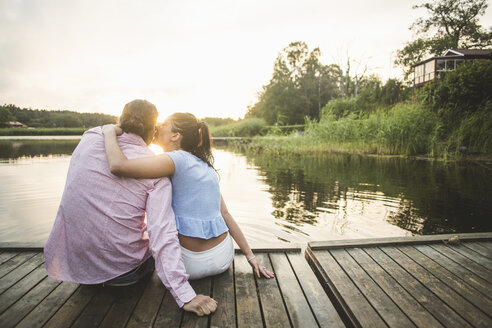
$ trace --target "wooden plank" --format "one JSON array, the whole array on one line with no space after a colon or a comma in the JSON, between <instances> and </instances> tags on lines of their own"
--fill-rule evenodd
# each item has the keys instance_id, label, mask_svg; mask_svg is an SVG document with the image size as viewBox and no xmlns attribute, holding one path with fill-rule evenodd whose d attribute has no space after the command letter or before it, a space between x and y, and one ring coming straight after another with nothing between
<instances>
[{"instance_id":1,"label":"wooden plank","mask_svg":"<svg viewBox=\"0 0 492 328\"><path fill-rule=\"evenodd\" d=\"M366 253L359 248L347 249L347 251L354 259L378 285L398 306L417 327L443 327L434 317L393 278L385 271Z\"/></svg>"},{"instance_id":2,"label":"wooden plank","mask_svg":"<svg viewBox=\"0 0 492 328\"><path fill-rule=\"evenodd\" d=\"M65 302L75 291L78 287L78 284L63 282L51 293L22 320L16 327L20 328L42 327L50 318ZM47 280L51 280L48 276Z\"/></svg>"},{"instance_id":3,"label":"wooden plank","mask_svg":"<svg viewBox=\"0 0 492 328\"><path fill-rule=\"evenodd\" d=\"M351 326L360 327L385 327L386 324L360 291L355 285L329 252L324 250L313 251L309 258L320 273L323 278L327 288L327 292L332 293L331 299L337 302L336 307L338 307L346 314Z\"/></svg>"},{"instance_id":4,"label":"wooden plank","mask_svg":"<svg viewBox=\"0 0 492 328\"><path fill-rule=\"evenodd\" d=\"M465 267L455 262L433 248L429 246L422 245L418 245L414 247L424 254L443 267L449 270L478 291L482 293L485 297L489 297L490 291L492 289L492 285L485 280L481 278L472 271Z\"/></svg>"},{"instance_id":5,"label":"wooden plank","mask_svg":"<svg viewBox=\"0 0 492 328\"><path fill-rule=\"evenodd\" d=\"M339 264L350 277L351 279L387 324L391 327L399 326L400 327L416 327L409 319L383 291L345 250L341 249L330 250L330 252Z\"/></svg>"},{"instance_id":6,"label":"wooden plank","mask_svg":"<svg viewBox=\"0 0 492 328\"><path fill-rule=\"evenodd\" d=\"M58 310L50 319L43 328L49 328L68 327L72 325L72 324L79 315L91 300L95 294L99 292L102 288L101 285L81 285L62 306Z\"/></svg>"},{"instance_id":7,"label":"wooden plank","mask_svg":"<svg viewBox=\"0 0 492 328\"><path fill-rule=\"evenodd\" d=\"M492 250L489 249L482 244L478 242L466 242L468 243L463 243L463 246L467 247L485 257L489 259L491 259L492 257Z\"/></svg>"},{"instance_id":8,"label":"wooden plank","mask_svg":"<svg viewBox=\"0 0 492 328\"><path fill-rule=\"evenodd\" d=\"M487 314L492 308L492 301L482 295L476 290L452 273L420 252L412 246L402 246L397 248L420 265L426 269L448 286L453 289L459 294Z\"/></svg>"},{"instance_id":9,"label":"wooden plank","mask_svg":"<svg viewBox=\"0 0 492 328\"><path fill-rule=\"evenodd\" d=\"M221 274L214 277L212 294L214 299L218 302L218 306L216 312L212 314L210 322L212 327L236 327L235 298L234 271L232 263L228 270Z\"/></svg>"},{"instance_id":10,"label":"wooden plank","mask_svg":"<svg viewBox=\"0 0 492 328\"><path fill-rule=\"evenodd\" d=\"M301 252L302 246L302 245L295 243L291 243L287 244L283 243L278 243L272 242L274 243L255 243L254 247L252 247L252 251L255 253L265 253L282 252L280 253L289 252ZM235 254L242 254L242 252L239 248L235 248Z\"/></svg>"},{"instance_id":11,"label":"wooden plank","mask_svg":"<svg viewBox=\"0 0 492 328\"><path fill-rule=\"evenodd\" d=\"M444 303L433 293L400 266L391 258L378 248L365 248L362 250L366 253L376 262L410 294L439 321L446 327L470 327L472 326L468 323L452 309L448 305Z\"/></svg>"},{"instance_id":12,"label":"wooden plank","mask_svg":"<svg viewBox=\"0 0 492 328\"><path fill-rule=\"evenodd\" d=\"M40 266L33 271L17 282L10 288L2 294L0 296L0 314L13 304L25 294L33 287L46 277L44 266Z\"/></svg>"},{"instance_id":13,"label":"wooden plank","mask_svg":"<svg viewBox=\"0 0 492 328\"><path fill-rule=\"evenodd\" d=\"M264 325L267 327L288 327L291 325L289 319L286 308L282 299L282 295L279 289L278 279L274 278L268 279L264 277L259 278L255 277L257 281L258 291L260 297L262 310L264 317ZM256 257L259 263L270 271L274 271L267 253L257 253ZM275 255L283 256L282 252ZM298 295L299 298L302 295Z\"/></svg>"},{"instance_id":14,"label":"wooden plank","mask_svg":"<svg viewBox=\"0 0 492 328\"><path fill-rule=\"evenodd\" d=\"M315 317L311 310L307 301L304 297L302 290L290 264L287 258L286 254L272 253L270 256L275 274L275 276L283 296L291 322L294 327L314 327L318 325Z\"/></svg>"},{"instance_id":15,"label":"wooden plank","mask_svg":"<svg viewBox=\"0 0 492 328\"><path fill-rule=\"evenodd\" d=\"M1 265L0 266L0 278L4 276L10 272L24 263L38 253L39 252L23 252L18 255L7 260ZM17 254L15 253L9 253L12 254Z\"/></svg>"},{"instance_id":16,"label":"wooden plank","mask_svg":"<svg viewBox=\"0 0 492 328\"><path fill-rule=\"evenodd\" d=\"M175 300L172 296L170 292L165 292L164 298L162 302L155 322L154 327L179 327L181 323L184 311L179 308Z\"/></svg>"},{"instance_id":17,"label":"wooden plank","mask_svg":"<svg viewBox=\"0 0 492 328\"><path fill-rule=\"evenodd\" d=\"M237 312L237 324L239 328L246 327L263 327L262 317L254 278L252 268L248 263L244 255L235 255L234 260L234 271L236 296Z\"/></svg>"},{"instance_id":18,"label":"wooden plank","mask_svg":"<svg viewBox=\"0 0 492 328\"><path fill-rule=\"evenodd\" d=\"M190 328L195 327L204 328L208 326L209 316L202 316L200 317L193 313L188 312L184 312L181 324L181 327ZM210 296L211 294L211 288L212 278L210 277L200 279L196 280L191 280L190 283L193 288L197 294L207 295Z\"/></svg>"},{"instance_id":19,"label":"wooden plank","mask_svg":"<svg viewBox=\"0 0 492 328\"><path fill-rule=\"evenodd\" d=\"M4 276L0 280L0 294L2 293L37 267L44 261L42 254L38 253L32 257Z\"/></svg>"},{"instance_id":20,"label":"wooden plank","mask_svg":"<svg viewBox=\"0 0 492 328\"><path fill-rule=\"evenodd\" d=\"M13 327L19 322L33 309L50 293L61 283L51 279L44 279L21 298L0 315L0 322L2 323L2 327Z\"/></svg>"},{"instance_id":21,"label":"wooden plank","mask_svg":"<svg viewBox=\"0 0 492 328\"><path fill-rule=\"evenodd\" d=\"M115 295L115 301L101 323L99 327L124 327L128 321L148 282L148 279L144 279L136 284L125 287L115 287L113 291Z\"/></svg>"},{"instance_id":22,"label":"wooden plank","mask_svg":"<svg viewBox=\"0 0 492 328\"><path fill-rule=\"evenodd\" d=\"M98 327L103 320L115 300L114 289L116 287L102 287L91 300L76 319L74 323L70 326L73 328L81 328Z\"/></svg>"},{"instance_id":23,"label":"wooden plank","mask_svg":"<svg viewBox=\"0 0 492 328\"><path fill-rule=\"evenodd\" d=\"M14 251L4 251L0 253L0 264L2 264L17 255L21 253L20 252Z\"/></svg>"},{"instance_id":24,"label":"wooden plank","mask_svg":"<svg viewBox=\"0 0 492 328\"><path fill-rule=\"evenodd\" d=\"M421 282L429 289L450 306L472 325L479 327L490 327L492 323L489 317L449 287L442 282L428 271L398 249L391 247L383 247L382 250L391 257L406 270Z\"/></svg>"},{"instance_id":25,"label":"wooden plank","mask_svg":"<svg viewBox=\"0 0 492 328\"><path fill-rule=\"evenodd\" d=\"M308 245L312 250L328 249L355 247L365 247L390 246L408 244L418 244L441 243L445 240L456 236L463 241L471 241L492 240L492 232L486 232L484 233L474 233L452 234L429 235L402 237L381 238L361 239L341 240L317 241L309 242Z\"/></svg>"},{"instance_id":26,"label":"wooden plank","mask_svg":"<svg viewBox=\"0 0 492 328\"><path fill-rule=\"evenodd\" d=\"M480 244L485 247L489 249L490 250L492 250L492 242L488 241L480 241Z\"/></svg>"},{"instance_id":27,"label":"wooden plank","mask_svg":"<svg viewBox=\"0 0 492 328\"><path fill-rule=\"evenodd\" d=\"M9 250L28 251L43 251L44 247L44 243L42 242L0 242L0 249L5 250Z\"/></svg>"},{"instance_id":28,"label":"wooden plank","mask_svg":"<svg viewBox=\"0 0 492 328\"><path fill-rule=\"evenodd\" d=\"M165 293L166 289L158 276L156 271L154 271L146 286L146 287L129 320L127 327L152 327L153 324L157 316L158 311Z\"/></svg>"},{"instance_id":29,"label":"wooden plank","mask_svg":"<svg viewBox=\"0 0 492 328\"><path fill-rule=\"evenodd\" d=\"M448 247L463 255L468 258L481 265L489 270L492 270L492 260L483 256L476 252L462 245L453 246L449 245L448 246Z\"/></svg>"},{"instance_id":30,"label":"wooden plank","mask_svg":"<svg viewBox=\"0 0 492 328\"><path fill-rule=\"evenodd\" d=\"M431 247L452 260L457 263L465 267L470 270L483 279L492 284L492 272L481 265L450 248L444 245L431 245Z\"/></svg>"},{"instance_id":31,"label":"wooden plank","mask_svg":"<svg viewBox=\"0 0 492 328\"><path fill-rule=\"evenodd\" d=\"M325 293L321 284L308 264L301 254L291 253L290 251L287 256L307 300L315 316L320 327L346 327L336 310L326 293Z\"/></svg>"}]
</instances>

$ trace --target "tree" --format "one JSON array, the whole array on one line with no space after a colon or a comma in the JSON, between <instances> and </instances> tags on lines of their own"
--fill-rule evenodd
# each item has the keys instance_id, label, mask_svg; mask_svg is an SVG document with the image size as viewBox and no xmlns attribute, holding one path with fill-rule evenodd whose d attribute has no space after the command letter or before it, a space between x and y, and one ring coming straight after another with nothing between
<instances>
[{"instance_id":1,"label":"tree","mask_svg":"<svg viewBox=\"0 0 492 328\"><path fill-rule=\"evenodd\" d=\"M338 69L333 65L323 65L319 60L321 53L319 48L315 48L310 52L306 43L302 42L292 42L280 52L275 61L272 77L268 85L264 86L262 91L258 95L259 100L248 110L247 117L261 117L269 124L294 124L303 123L305 118L318 119L322 107L331 99L338 95Z\"/></svg>"},{"instance_id":2,"label":"tree","mask_svg":"<svg viewBox=\"0 0 492 328\"><path fill-rule=\"evenodd\" d=\"M0 107L0 123L3 123L8 122L14 120L15 120L15 118L11 113L9 109L5 107Z\"/></svg>"},{"instance_id":3,"label":"tree","mask_svg":"<svg viewBox=\"0 0 492 328\"><path fill-rule=\"evenodd\" d=\"M408 42L402 49L398 50L395 64L403 67L405 71L405 78L408 79L412 70L412 66L429 56L442 54L447 49L457 49L484 48L492 45L492 27L488 27L488 31L483 29L479 22L479 17L483 15L488 6L487 0L435 0L435 1L413 6L413 9L424 8L428 13L428 17L418 19L411 25L410 29L416 33L418 39Z\"/></svg>"}]
</instances>

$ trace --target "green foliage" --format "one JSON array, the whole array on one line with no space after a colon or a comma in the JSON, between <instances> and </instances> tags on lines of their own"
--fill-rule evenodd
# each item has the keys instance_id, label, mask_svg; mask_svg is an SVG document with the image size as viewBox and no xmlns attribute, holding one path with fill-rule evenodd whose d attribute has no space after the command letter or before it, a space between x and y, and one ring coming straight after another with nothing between
<instances>
[{"instance_id":1,"label":"green foliage","mask_svg":"<svg viewBox=\"0 0 492 328\"><path fill-rule=\"evenodd\" d=\"M34 128L30 129L22 128L5 128L0 130L0 136L29 136L46 135L50 136L59 135L81 135L87 130L84 128Z\"/></svg>"},{"instance_id":2,"label":"green foliage","mask_svg":"<svg viewBox=\"0 0 492 328\"><path fill-rule=\"evenodd\" d=\"M357 102L355 98L351 97L352 98L340 98L334 99L328 102L324 108L323 106L322 112L322 116L321 121L325 120L329 117L333 117L337 120L346 117L350 115L358 117L359 115L359 111L357 108Z\"/></svg>"},{"instance_id":3,"label":"green foliage","mask_svg":"<svg viewBox=\"0 0 492 328\"><path fill-rule=\"evenodd\" d=\"M335 65L324 65L320 63L319 58L322 52L317 48L310 52L305 42L293 42L281 51L275 61L273 74L270 81L259 94L259 101L250 108L246 116L263 118L270 125L304 124L304 118L319 119L320 109L331 99L339 95L338 85L339 71Z\"/></svg>"},{"instance_id":4,"label":"green foliage","mask_svg":"<svg viewBox=\"0 0 492 328\"><path fill-rule=\"evenodd\" d=\"M266 131L265 126L266 126L265 122L261 119L255 118L248 118L229 124L215 127L211 127L211 132L213 137L250 137L264 134Z\"/></svg>"},{"instance_id":5,"label":"green foliage","mask_svg":"<svg viewBox=\"0 0 492 328\"><path fill-rule=\"evenodd\" d=\"M0 107L0 112L7 110L11 113L11 120L16 120L31 127L42 127L51 128L58 127L73 128L77 127L84 128L88 128L116 122L116 117L111 115L96 113L80 113L72 111L55 111L20 108L14 105L5 105Z\"/></svg>"},{"instance_id":6,"label":"green foliage","mask_svg":"<svg viewBox=\"0 0 492 328\"><path fill-rule=\"evenodd\" d=\"M412 65L421 61L430 55L437 55L442 54L445 50L453 48L460 48L464 49L473 48L482 48L492 45L492 30L487 31L482 28L478 21L479 17L484 15L488 5L487 0L437 0L412 7L426 9L429 17L417 19L410 28L416 33L418 39L408 42L403 49L398 50L395 64L405 67L405 74L408 79L412 70Z\"/></svg>"},{"instance_id":7,"label":"green foliage","mask_svg":"<svg viewBox=\"0 0 492 328\"><path fill-rule=\"evenodd\" d=\"M206 117L201 120L205 122L210 126L208 127L215 127L223 125L230 124L235 122L234 119L230 118L226 118L210 117Z\"/></svg>"},{"instance_id":8,"label":"green foliage","mask_svg":"<svg viewBox=\"0 0 492 328\"><path fill-rule=\"evenodd\" d=\"M0 107L0 123L8 122L14 120L15 118L12 114L9 109L4 107Z\"/></svg>"},{"instance_id":9,"label":"green foliage","mask_svg":"<svg viewBox=\"0 0 492 328\"><path fill-rule=\"evenodd\" d=\"M488 60L478 60L471 62L467 62L459 67L455 70L447 73L444 78L428 85L420 91L420 96L423 100L432 110L438 114L440 120L443 125L442 134L447 135L461 124L462 120L469 117L469 115L483 110L492 99L492 61Z\"/></svg>"}]
</instances>

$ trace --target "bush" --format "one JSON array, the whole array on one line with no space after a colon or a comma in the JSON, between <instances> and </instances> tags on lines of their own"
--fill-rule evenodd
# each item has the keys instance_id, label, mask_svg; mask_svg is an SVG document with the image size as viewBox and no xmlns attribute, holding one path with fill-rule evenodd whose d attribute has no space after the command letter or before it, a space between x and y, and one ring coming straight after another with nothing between
<instances>
[{"instance_id":1,"label":"bush","mask_svg":"<svg viewBox=\"0 0 492 328\"><path fill-rule=\"evenodd\" d=\"M357 107L357 103L355 98L338 98L328 102L322 109L322 116L321 121L325 117L332 117L334 116L337 120L341 118L346 117L352 114L358 117L359 113Z\"/></svg>"},{"instance_id":2,"label":"bush","mask_svg":"<svg viewBox=\"0 0 492 328\"><path fill-rule=\"evenodd\" d=\"M231 124L223 125L216 127L211 127L211 132L214 137L249 137L266 134L265 122L261 119L255 118L249 118L247 119L243 119Z\"/></svg>"}]
</instances>

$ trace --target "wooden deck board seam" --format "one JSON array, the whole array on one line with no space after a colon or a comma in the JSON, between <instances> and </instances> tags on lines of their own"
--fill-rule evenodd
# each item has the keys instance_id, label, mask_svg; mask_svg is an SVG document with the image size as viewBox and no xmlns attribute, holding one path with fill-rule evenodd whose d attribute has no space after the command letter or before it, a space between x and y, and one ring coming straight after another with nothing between
<instances>
[{"instance_id":1,"label":"wooden deck board seam","mask_svg":"<svg viewBox=\"0 0 492 328\"><path fill-rule=\"evenodd\" d=\"M347 276L352 283L363 296L366 300L368 304L372 307L375 312L381 319L387 327L391 327L390 326L379 312L365 294L359 287L355 282L351 275L347 272L345 268L330 251L331 250L326 250L333 258L334 260ZM342 248L347 254L346 248Z\"/></svg>"},{"instance_id":2,"label":"wooden deck board seam","mask_svg":"<svg viewBox=\"0 0 492 328\"><path fill-rule=\"evenodd\" d=\"M483 263L479 262L474 259L470 257L470 254L467 254L461 250L456 248L450 247L452 249L456 252L459 253L464 256L483 267L485 269L490 271L490 269L486 267ZM475 251L474 250L470 250L470 252L474 253L479 257L484 257L487 261L488 259L483 256Z\"/></svg>"},{"instance_id":3,"label":"wooden deck board seam","mask_svg":"<svg viewBox=\"0 0 492 328\"><path fill-rule=\"evenodd\" d=\"M32 256L31 256L27 258L22 262L17 265L1 276L0 275L0 279L4 277L13 271L21 266L26 262L33 258L34 256L38 255L37 253L33 253ZM8 261L15 258L16 257L21 255L21 252L16 255L8 260ZM6 262L2 263L3 264L1 265L6 264L7 260ZM0 292L1 295L4 292Z\"/></svg>"},{"instance_id":4,"label":"wooden deck board seam","mask_svg":"<svg viewBox=\"0 0 492 328\"><path fill-rule=\"evenodd\" d=\"M465 258L469 261L470 261L479 266L484 270L488 271L492 271L489 269L479 262L478 262L472 258L452 247L447 247L448 249L457 254ZM439 249L434 247L433 248L439 251ZM488 281L491 283L492 283L492 281ZM431 247L433 246L431 245L430 245Z\"/></svg>"},{"instance_id":5,"label":"wooden deck board seam","mask_svg":"<svg viewBox=\"0 0 492 328\"><path fill-rule=\"evenodd\" d=\"M237 328L238 326L238 315L237 304L236 285L236 276L235 263L235 259L233 259L232 266L232 281L233 285L234 303L235 321L235 327Z\"/></svg>"},{"instance_id":6,"label":"wooden deck board seam","mask_svg":"<svg viewBox=\"0 0 492 328\"><path fill-rule=\"evenodd\" d=\"M45 279L46 279L47 276L45 276L34 285L30 288L24 293L17 298L14 302L2 311L1 310L0 315L4 313L18 301L28 293L32 288L36 287L39 283ZM0 295L2 295L7 292L18 283L28 275L45 263L43 262L37 266L27 274L22 277L22 278L17 280L15 283L10 286L3 292Z\"/></svg>"},{"instance_id":7,"label":"wooden deck board seam","mask_svg":"<svg viewBox=\"0 0 492 328\"><path fill-rule=\"evenodd\" d=\"M293 322L290 314L285 300L284 295L280 286L279 282L277 278L277 274L275 272L275 268L272 261L269 253L268 252L267 256L270 262L271 267L274 274L275 274L275 278L274 278L277 285L277 287L281 296L285 311L291 327L295 327L293 325Z\"/></svg>"},{"instance_id":8,"label":"wooden deck board seam","mask_svg":"<svg viewBox=\"0 0 492 328\"><path fill-rule=\"evenodd\" d=\"M418 327L418 324L412 320L412 318L399 306L397 302L395 302L391 296L375 281L371 274L369 274L359 262L345 249L345 251L357 264L362 270L375 284L393 303L408 319L411 322L416 326L414 327ZM382 269L384 270L378 263L377 265ZM413 298L415 299L410 293L409 295ZM404 289L398 282L397 283Z\"/></svg>"},{"instance_id":9,"label":"wooden deck board seam","mask_svg":"<svg viewBox=\"0 0 492 328\"><path fill-rule=\"evenodd\" d=\"M45 326L56 314L65 304L77 291L80 287L80 284L70 295L70 296L66 298L66 300L62 303L61 304L53 313L53 314L49 316L50 317L46 319L42 326ZM56 287L58 288L61 284ZM55 288L52 292L57 289ZM62 283L63 285L63 282Z\"/></svg>"},{"instance_id":10,"label":"wooden deck board seam","mask_svg":"<svg viewBox=\"0 0 492 328\"><path fill-rule=\"evenodd\" d=\"M359 328L361 325L357 317L350 308L342 296L321 265L312 250L308 247L305 252L305 256L309 264L315 275L321 283L322 287L337 311L345 325L349 327L355 327Z\"/></svg>"},{"instance_id":11,"label":"wooden deck board seam","mask_svg":"<svg viewBox=\"0 0 492 328\"><path fill-rule=\"evenodd\" d=\"M409 290L403 285L402 285L400 281L389 272L374 258L367 252L363 249L361 248L377 265L397 283L402 287L402 289L406 291L417 303L421 304L424 309L438 322L444 327L446 326L443 322L424 306L419 301L410 290ZM394 260L394 259L388 256L392 261L396 263L400 268L416 281L423 287L426 289L435 296L438 297L431 291L423 284L406 270L402 267L396 262ZM386 253L383 254L387 255ZM451 307L448 308L452 309Z\"/></svg>"},{"instance_id":12,"label":"wooden deck board seam","mask_svg":"<svg viewBox=\"0 0 492 328\"><path fill-rule=\"evenodd\" d=\"M385 247L381 247L380 249L404 270L416 280L420 282L427 290L433 294L440 300L450 308L467 323L472 327L476 326L467 319L461 313L456 310L454 306L448 303L444 300L432 290L423 282L406 269L392 257L381 248ZM399 250L397 250L412 261L416 263L422 270L427 272L436 279L440 280L431 272L425 268L413 259L404 253ZM474 305L467 301L468 300L463 299L471 305L476 308ZM444 285L449 288L450 287L445 284ZM450 289L454 291L454 289L450 288Z\"/></svg>"},{"instance_id":13,"label":"wooden deck board seam","mask_svg":"<svg viewBox=\"0 0 492 328\"><path fill-rule=\"evenodd\" d=\"M473 271L467 266L461 264L447 254L443 252L438 248L433 246L434 245L429 245L429 247L430 247L444 256L450 259L454 262L464 267L468 270L481 278L489 283L492 283L492 281L490 281L484 278L479 275L474 271ZM448 249L453 253L455 253L460 256L465 258L467 260L472 262L477 265L479 265L479 264L465 256L460 253L457 252L451 248ZM484 270L489 271L489 270L480 265L480 267Z\"/></svg>"},{"instance_id":14,"label":"wooden deck board seam","mask_svg":"<svg viewBox=\"0 0 492 328\"><path fill-rule=\"evenodd\" d=\"M264 316L263 308L260 295L260 290L258 284L257 277L253 269L252 272L254 279L255 287L257 292L256 294L258 301L262 322L263 327L266 327L265 314ZM269 254L268 256L269 260L270 260ZM248 264L249 266L249 263Z\"/></svg>"},{"instance_id":15,"label":"wooden deck board seam","mask_svg":"<svg viewBox=\"0 0 492 328\"><path fill-rule=\"evenodd\" d=\"M32 309L27 312L24 316L17 321L16 325L17 325L41 304L44 300L58 288L62 283L63 282L59 282L48 294L39 301L36 305L32 307ZM44 277L44 278L40 280L38 284L30 288L28 292L11 305L12 306L13 306L33 289L39 284L43 281L47 279L51 279L47 276ZM7 308L4 312L8 310Z\"/></svg>"},{"instance_id":16,"label":"wooden deck board seam","mask_svg":"<svg viewBox=\"0 0 492 328\"><path fill-rule=\"evenodd\" d=\"M480 294L482 294L482 292L464 280L458 275L457 275L453 272L425 254L418 249L412 246L410 246L414 249L419 252L424 256L447 272L469 288ZM440 280L443 283L447 285L454 290L464 298L466 298L466 297L462 295L452 286L453 284L450 285L443 280L436 276L436 278ZM484 297L489 298L487 295L483 295ZM491 316L486 313L485 312L486 315ZM471 302L470 300L467 301ZM483 309L482 312L484 312Z\"/></svg>"},{"instance_id":17,"label":"wooden deck board seam","mask_svg":"<svg viewBox=\"0 0 492 328\"><path fill-rule=\"evenodd\" d=\"M303 295L309 307L318 326L319 327L321 327L320 323L312 306L310 301L309 300L299 278L297 273L294 268L289 258L286 253L287 260L293 272L297 282L299 285ZM285 302L284 301L284 306L286 306ZM292 323L291 321L291 326L293 326ZM282 296L283 299L283 294L281 294ZM280 291L280 287L279 285L279 289Z\"/></svg>"}]
</instances>

